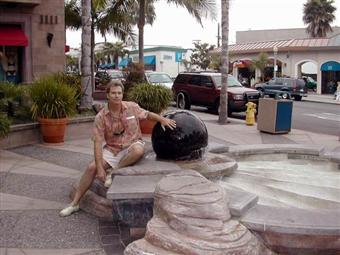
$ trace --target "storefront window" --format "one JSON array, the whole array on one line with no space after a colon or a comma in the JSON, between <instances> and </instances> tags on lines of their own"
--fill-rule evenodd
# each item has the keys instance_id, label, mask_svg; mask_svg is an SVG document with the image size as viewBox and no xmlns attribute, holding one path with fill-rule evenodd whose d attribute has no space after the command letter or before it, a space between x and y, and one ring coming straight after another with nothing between
<instances>
[{"instance_id":1,"label":"storefront window","mask_svg":"<svg viewBox=\"0 0 340 255\"><path fill-rule=\"evenodd\" d=\"M21 74L21 62L20 64L21 56L21 51L22 53L21 47L13 46L0 46L0 58L1 62L0 69L0 81L7 81L13 83L20 83L22 79Z\"/></svg>"}]
</instances>

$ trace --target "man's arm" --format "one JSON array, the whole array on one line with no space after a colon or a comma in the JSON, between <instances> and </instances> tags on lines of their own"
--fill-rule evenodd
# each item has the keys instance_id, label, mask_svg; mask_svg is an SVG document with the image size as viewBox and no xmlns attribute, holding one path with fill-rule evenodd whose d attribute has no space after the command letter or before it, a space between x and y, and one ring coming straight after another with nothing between
<instances>
[{"instance_id":1,"label":"man's arm","mask_svg":"<svg viewBox=\"0 0 340 255\"><path fill-rule=\"evenodd\" d=\"M162 126L166 126L172 129L176 128L176 122L174 120L167 118L161 116L152 112L149 112L146 119L156 121L161 123Z\"/></svg>"},{"instance_id":2,"label":"man's arm","mask_svg":"<svg viewBox=\"0 0 340 255\"><path fill-rule=\"evenodd\" d=\"M106 173L103 166L103 154L102 145L102 141L96 137L94 141L94 148L95 162L97 170L97 178L102 181L105 181L106 175Z\"/></svg>"}]
</instances>

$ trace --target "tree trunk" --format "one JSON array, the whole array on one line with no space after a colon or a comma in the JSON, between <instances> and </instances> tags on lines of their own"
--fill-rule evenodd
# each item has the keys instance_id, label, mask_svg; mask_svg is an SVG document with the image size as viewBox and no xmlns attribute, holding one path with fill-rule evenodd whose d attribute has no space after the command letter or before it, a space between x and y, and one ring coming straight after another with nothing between
<instances>
[{"instance_id":1,"label":"tree trunk","mask_svg":"<svg viewBox=\"0 0 340 255\"><path fill-rule=\"evenodd\" d=\"M139 33L138 35L139 39L138 41L139 59L139 63L144 66L144 34L145 16L145 0L139 0L139 12L138 29Z\"/></svg>"},{"instance_id":2,"label":"tree trunk","mask_svg":"<svg viewBox=\"0 0 340 255\"><path fill-rule=\"evenodd\" d=\"M114 59L115 69L117 69L118 71L119 67L119 56L116 54L115 53Z\"/></svg>"},{"instance_id":3,"label":"tree trunk","mask_svg":"<svg viewBox=\"0 0 340 255\"><path fill-rule=\"evenodd\" d=\"M93 101L92 95L91 74L91 0L82 0L82 15L81 19L82 23L82 42L81 46L82 50L81 59L81 76L82 92L80 105L80 109L91 109Z\"/></svg>"},{"instance_id":4,"label":"tree trunk","mask_svg":"<svg viewBox=\"0 0 340 255\"><path fill-rule=\"evenodd\" d=\"M222 68L221 72L222 76L222 83L220 99L220 105L219 118L218 122L221 124L226 124L228 121L228 99L227 94L229 66L228 49L228 44L229 22L229 0L221 0L221 7L222 13L221 11L222 29L222 57L221 55L222 63Z\"/></svg>"},{"instance_id":5,"label":"tree trunk","mask_svg":"<svg viewBox=\"0 0 340 255\"><path fill-rule=\"evenodd\" d=\"M94 52L95 44L95 30L93 22L91 22L91 87L94 88L94 71L96 70L95 67L95 56Z\"/></svg>"}]
</instances>

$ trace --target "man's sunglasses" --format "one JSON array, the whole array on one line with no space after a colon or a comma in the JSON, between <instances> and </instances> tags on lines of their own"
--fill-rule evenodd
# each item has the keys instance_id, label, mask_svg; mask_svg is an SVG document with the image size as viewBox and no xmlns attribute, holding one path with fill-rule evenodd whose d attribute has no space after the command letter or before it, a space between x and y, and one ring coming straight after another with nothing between
<instances>
[{"instance_id":1,"label":"man's sunglasses","mask_svg":"<svg viewBox=\"0 0 340 255\"><path fill-rule=\"evenodd\" d=\"M113 135L118 136L122 135L122 133L123 135L125 131L124 127L123 129L117 132L114 132Z\"/></svg>"}]
</instances>

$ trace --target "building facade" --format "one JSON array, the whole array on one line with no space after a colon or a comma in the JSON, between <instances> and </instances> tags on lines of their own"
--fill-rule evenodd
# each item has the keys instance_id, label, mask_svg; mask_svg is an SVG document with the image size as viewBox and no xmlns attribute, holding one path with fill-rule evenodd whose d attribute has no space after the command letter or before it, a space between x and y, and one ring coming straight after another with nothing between
<instances>
[{"instance_id":1,"label":"building facade","mask_svg":"<svg viewBox=\"0 0 340 255\"><path fill-rule=\"evenodd\" d=\"M250 31L241 31L236 33L236 45L229 45L229 61L231 62L233 75L237 77L244 77L250 85L252 80L258 81L261 74L258 69L253 70L252 63L258 59L260 53L266 53L268 56L268 61L266 69L265 78L270 80L274 75L274 71L277 76L301 77L305 75L302 71L302 66L306 63L312 63L316 68L316 74L314 75L317 81L317 94L330 94L334 93L336 81L340 81L340 27L334 27L333 32L329 34L327 38L310 38L306 33L304 28L298 29L262 30ZM220 54L220 48L213 52Z\"/></svg>"},{"instance_id":2,"label":"building facade","mask_svg":"<svg viewBox=\"0 0 340 255\"><path fill-rule=\"evenodd\" d=\"M0 50L2 57L0 72L1 72L0 79L18 83L29 83L43 75L60 71L64 71L65 65L65 32L64 9L64 0L0 0Z\"/></svg>"},{"instance_id":3,"label":"building facade","mask_svg":"<svg viewBox=\"0 0 340 255\"><path fill-rule=\"evenodd\" d=\"M172 77L176 77L179 72L185 71L185 67L182 60L186 58L187 49L179 47L161 46L156 47L148 48L144 48L144 61L145 69L160 72L164 72L168 73ZM129 58L134 62L139 62L138 50L132 50L129 54Z\"/></svg>"}]
</instances>

